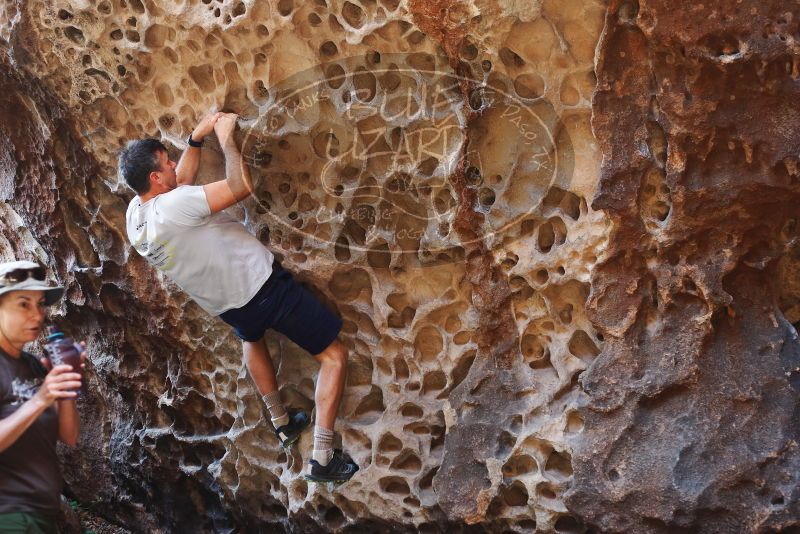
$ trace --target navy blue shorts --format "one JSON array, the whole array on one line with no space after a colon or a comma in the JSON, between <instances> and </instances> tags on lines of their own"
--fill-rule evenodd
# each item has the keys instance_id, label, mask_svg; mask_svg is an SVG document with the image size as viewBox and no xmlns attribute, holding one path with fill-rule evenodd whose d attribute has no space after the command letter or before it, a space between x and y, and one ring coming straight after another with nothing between
<instances>
[{"instance_id":1,"label":"navy blue shorts","mask_svg":"<svg viewBox=\"0 0 800 534\"><path fill-rule=\"evenodd\" d=\"M290 273L280 267L277 263L273 263L273 272L259 291L245 306L225 311L219 317L234 328L236 335L242 340L252 342L262 338L267 329L272 329L285 335L292 341L313 355L323 352L337 337L342 327L342 321L320 302L307 290L295 281Z\"/></svg>"}]
</instances>

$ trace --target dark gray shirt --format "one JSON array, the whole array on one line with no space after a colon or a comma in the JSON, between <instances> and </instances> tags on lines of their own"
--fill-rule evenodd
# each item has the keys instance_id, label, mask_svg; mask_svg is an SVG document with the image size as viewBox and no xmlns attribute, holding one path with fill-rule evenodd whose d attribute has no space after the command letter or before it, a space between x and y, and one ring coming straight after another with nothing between
<instances>
[{"instance_id":1,"label":"dark gray shirt","mask_svg":"<svg viewBox=\"0 0 800 534\"><path fill-rule=\"evenodd\" d=\"M52 515L59 511L62 480L56 450L58 435L58 416L55 406L51 406L41 414L27 430L8 448L0 453L0 513L25 512L36 512ZM35 356L23 352L21 358L13 358L0 349L0 420L8 417L37 392L47 372Z\"/></svg>"}]
</instances>

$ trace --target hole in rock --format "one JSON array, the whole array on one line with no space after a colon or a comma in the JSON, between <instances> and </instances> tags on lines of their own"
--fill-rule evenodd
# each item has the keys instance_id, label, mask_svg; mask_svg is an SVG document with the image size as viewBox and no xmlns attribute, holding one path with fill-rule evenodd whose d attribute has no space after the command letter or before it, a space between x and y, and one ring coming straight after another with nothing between
<instances>
[{"instance_id":1,"label":"hole in rock","mask_svg":"<svg viewBox=\"0 0 800 534\"><path fill-rule=\"evenodd\" d=\"M382 415L385 410L383 399L383 393L379 387L373 385L368 395L364 397L354 411L353 417L360 420L360 422L370 423L375 421Z\"/></svg>"},{"instance_id":2,"label":"hole in rock","mask_svg":"<svg viewBox=\"0 0 800 534\"><path fill-rule=\"evenodd\" d=\"M556 522L554 527L556 532L568 534L579 534L582 530L580 523L572 516L565 515L558 518Z\"/></svg>"},{"instance_id":3,"label":"hole in rock","mask_svg":"<svg viewBox=\"0 0 800 534\"><path fill-rule=\"evenodd\" d=\"M532 472L538 469L535 459L526 454L519 454L510 457L504 465L502 469L504 476L509 477L514 477Z\"/></svg>"},{"instance_id":4,"label":"hole in rock","mask_svg":"<svg viewBox=\"0 0 800 534\"><path fill-rule=\"evenodd\" d=\"M524 360L533 368L540 368L549 365L549 351L546 345L546 341L540 336L533 334L524 334L520 342L520 349L523 355Z\"/></svg>"},{"instance_id":5,"label":"hole in rock","mask_svg":"<svg viewBox=\"0 0 800 534\"><path fill-rule=\"evenodd\" d=\"M513 435L506 431L504 431L499 434L496 450L495 457L500 458L507 456L513 448L516 443L516 439Z\"/></svg>"},{"instance_id":6,"label":"hole in rock","mask_svg":"<svg viewBox=\"0 0 800 534\"><path fill-rule=\"evenodd\" d=\"M478 196L479 202L483 208L488 208L492 206L495 202L495 193L491 188L483 187L479 192Z\"/></svg>"},{"instance_id":7,"label":"hole in rock","mask_svg":"<svg viewBox=\"0 0 800 534\"><path fill-rule=\"evenodd\" d=\"M414 344L415 349L423 362L434 360L442 351L444 344L443 339L438 329L432 326L424 326L418 333L415 339Z\"/></svg>"},{"instance_id":8,"label":"hole in rock","mask_svg":"<svg viewBox=\"0 0 800 534\"><path fill-rule=\"evenodd\" d=\"M383 453L394 452L399 452L402 448L402 442L392 434L386 434L379 439L378 447L378 451Z\"/></svg>"},{"instance_id":9,"label":"hole in rock","mask_svg":"<svg viewBox=\"0 0 800 534\"><path fill-rule=\"evenodd\" d=\"M216 85L214 78L214 74L211 65L205 64L198 66L190 66L188 69L189 76L202 91L210 93L215 89Z\"/></svg>"},{"instance_id":10,"label":"hole in rock","mask_svg":"<svg viewBox=\"0 0 800 534\"><path fill-rule=\"evenodd\" d=\"M334 89L338 88L345 82L346 76L344 69L341 65L337 64L333 64L326 68L326 82L328 86Z\"/></svg>"},{"instance_id":11,"label":"hole in rock","mask_svg":"<svg viewBox=\"0 0 800 534\"><path fill-rule=\"evenodd\" d=\"M414 497L409 496L404 499L403 498L403 503L414 507L418 507L420 505L420 501ZM414 514L409 514L408 517L410 517Z\"/></svg>"},{"instance_id":12,"label":"hole in rock","mask_svg":"<svg viewBox=\"0 0 800 534\"><path fill-rule=\"evenodd\" d=\"M140 14L144 14L145 12L145 7L141 0L129 0L129 3L131 7L136 13Z\"/></svg>"},{"instance_id":13,"label":"hole in rock","mask_svg":"<svg viewBox=\"0 0 800 534\"><path fill-rule=\"evenodd\" d=\"M460 56L467 61L471 61L476 59L478 55L479 51L477 46L466 39L464 39L461 44L459 52Z\"/></svg>"},{"instance_id":14,"label":"hole in rock","mask_svg":"<svg viewBox=\"0 0 800 534\"><path fill-rule=\"evenodd\" d=\"M66 37L74 43L81 46L85 44L85 39L82 31L74 26L69 26L64 29L64 33Z\"/></svg>"},{"instance_id":15,"label":"hole in rock","mask_svg":"<svg viewBox=\"0 0 800 534\"><path fill-rule=\"evenodd\" d=\"M618 16L621 21L627 23L634 23L637 16L639 12L639 5L638 1L634 0L630 0L622 3L618 10Z\"/></svg>"},{"instance_id":16,"label":"hole in rock","mask_svg":"<svg viewBox=\"0 0 800 534\"><path fill-rule=\"evenodd\" d=\"M144 39L144 44L151 48L162 48L167 41L171 30L166 26L155 24L146 29Z\"/></svg>"},{"instance_id":17,"label":"hole in rock","mask_svg":"<svg viewBox=\"0 0 800 534\"><path fill-rule=\"evenodd\" d=\"M572 316L573 306L571 303L567 303L558 311L558 315L561 322L566 325L570 324L572 321Z\"/></svg>"},{"instance_id":18,"label":"hole in rock","mask_svg":"<svg viewBox=\"0 0 800 534\"><path fill-rule=\"evenodd\" d=\"M388 243L383 242L372 246L367 253L367 262L372 268L379 269L385 269L389 267L391 262L391 255Z\"/></svg>"},{"instance_id":19,"label":"hole in rock","mask_svg":"<svg viewBox=\"0 0 800 534\"><path fill-rule=\"evenodd\" d=\"M500 49L499 54L501 61L508 67L514 68L523 66L525 63L523 59L517 54L508 47L504 47Z\"/></svg>"},{"instance_id":20,"label":"hole in rock","mask_svg":"<svg viewBox=\"0 0 800 534\"><path fill-rule=\"evenodd\" d=\"M706 49L709 54L715 56L719 57L738 54L740 50L739 41L733 35L727 34L713 34L707 35L697 43L699 46Z\"/></svg>"},{"instance_id":21,"label":"hole in rock","mask_svg":"<svg viewBox=\"0 0 800 534\"><path fill-rule=\"evenodd\" d=\"M537 486L536 491L539 496L546 499L556 499L556 493L550 484L546 483L542 483Z\"/></svg>"},{"instance_id":22,"label":"hole in rock","mask_svg":"<svg viewBox=\"0 0 800 534\"><path fill-rule=\"evenodd\" d=\"M435 370L426 374L423 379L422 390L422 394L424 395L431 392L443 390L446 385L446 377L443 371L439 370Z\"/></svg>"},{"instance_id":23,"label":"hole in rock","mask_svg":"<svg viewBox=\"0 0 800 534\"><path fill-rule=\"evenodd\" d=\"M392 469L404 471L411 473L416 473L420 471L422 467L422 463L418 455L413 451L407 450L396 456L389 467Z\"/></svg>"},{"instance_id":24,"label":"hole in rock","mask_svg":"<svg viewBox=\"0 0 800 534\"><path fill-rule=\"evenodd\" d=\"M334 506L328 509L324 514L324 518L325 524L334 527L338 527L345 523L346 519L343 513L339 508Z\"/></svg>"},{"instance_id":25,"label":"hole in rock","mask_svg":"<svg viewBox=\"0 0 800 534\"><path fill-rule=\"evenodd\" d=\"M455 389L467 376L475 360L476 355L476 351L473 350L462 356L452 371L451 376L451 383L450 390Z\"/></svg>"},{"instance_id":26,"label":"hole in rock","mask_svg":"<svg viewBox=\"0 0 800 534\"><path fill-rule=\"evenodd\" d=\"M474 187L483 184L483 179L479 168L475 166L470 166L466 168L465 176L467 184Z\"/></svg>"},{"instance_id":27,"label":"hole in rock","mask_svg":"<svg viewBox=\"0 0 800 534\"><path fill-rule=\"evenodd\" d=\"M510 485L506 486L501 489L501 493L505 502L509 506L524 506L528 504L529 495L525 486L521 481L515 481Z\"/></svg>"},{"instance_id":28,"label":"hole in rock","mask_svg":"<svg viewBox=\"0 0 800 534\"><path fill-rule=\"evenodd\" d=\"M408 379L409 375L409 369L407 364L402 356L397 356L394 361L395 373L395 378L398 380Z\"/></svg>"},{"instance_id":29,"label":"hole in rock","mask_svg":"<svg viewBox=\"0 0 800 534\"><path fill-rule=\"evenodd\" d=\"M346 0L342 8L342 16L349 25L354 28L359 28L364 25L365 16L363 11L360 6Z\"/></svg>"},{"instance_id":30,"label":"hole in rock","mask_svg":"<svg viewBox=\"0 0 800 534\"><path fill-rule=\"evenodd\" d=\"M368 273L362 269L355 268L347 271L339 271L334 274L328 285L331 292L337 300L348 302L356 300L364 289L367 291L368 297L371 296L371 283Z\"/></svg>"},{"instance_id":31,"label":"hole in rock","mask_svg":"<svg viewBox=\"0 0 800 534\"><path fill-rule=\"evenodd\" d=\"M566 431L572 434L577 433L583 430L584 424L583 418L578 411L574 411L567 413L566 422Z\"/></svg>"},{"instance_id":32,"label":"hole in rock","mask_svg":"<svg viewBox=\"0 0 800 534\"><path fill-rule=\"evenodd\" d=\"M538 98L544 95L545 89L545 81L541 76L535 73L527 73L517 76L514 82L514 89L519 96L523 98L532 99Z\"/></svg>"},{"instance_id":33,"label":"hole in rock","mask_svg":"<svg viewBox=\"0 0 800 534\"><path fill-rule=\"evenodd\" d=\"M553 247L564 243L566 239L567 230L563 220L558 217L554 217L543 223L539 228L539 233L537 241L537 246L541 253L548 253Z\"/></svg>"},{"instance_id":34,"label":"hole in rock","mask_svg":"<svg viewBox=\"0 0 800 534\"><path fill-rule=\"evenodd\" d=\"M280 0L278 3L278 11L281 15L285 17L290 15L294 8L294 4L293 0Z\"/></svg>"},{"instance_id":35,"label":"hole in rock","mask_svg":"<svg viewBox=\"0 0 800 534\"><path fill-rule=\"evenodd\" d=\"M587 362L591 362L601 351L584 330L576 330L570 339L568 346L570 353Z\"/></svg>"},{"instance_id":36,"label":"hole in rock","mask_svg":"<svg viewBox=\"0 0 800 534\"><path fill-rule=\"evenodd\" d=\"M331 41L327 41L322 44L320 48L320 52L325 56L334 56L338 51L336 44Z\"/></svg>"},{"instance_id":37,"label":"hole in rock","mask_svg":"<svg viewBox=\"0 0 800 534\"><path fill-rule=\"evenodd\" d=\"M406 403L401 407L400 412L403 417L416 418L421 418L424 412L420 407L415 404L411 403Z\"/></svg>"},{"instance_id":38,"label":"hole in rock","mask_svg":"<svg viewBox=\"0 0 800 534\"><path fill-rule=\"evenodd\" d=\"M379 488L385 493L400 495L410 495L410 490L406 481L399 477L390 476L379 479Z\"/></svg>"},{"instance_id":39,"label":"hole in rock","mask_svg":"<svg viewBox=\"0 0 800 534\"><path fill-rule=\"evenodd\" d=\"M350 260L351 256L349 245L349 241L346 236L341 235L337 240L335 244L335 248L334 253L337 260L341 262L347 262Z\"/></svg>"},{"instance_id":40,"label":"hole in rock","mask_svg":"<svg viewBox=\"0 0 800 534\"><path fill-rule=\"evenodd\" d=\"M581 198L570 191L566 191L557 187L552 187L548 192L542 202L543 209L546 213L551 210L560 210L574 220L579 219L581 212Z\"/></svg>"},{"instance_id":41,"label":"hole in rock","mask_svg":"<svg viewBox=\"0 0 800 534\"><path fill-rule=\"evenodd\" d=\"M549 475L554 475L554 478L560 479L564 479L572 476L573 472L571 464L571 460L569 454L565 452L559 452L554 450L550 454L545 464L545 473Z\"/></svg>"},{"instance_id":42,"label":"hole in rock","mask_svg":"<svg viewBox=\"0 0 800 534\"><path fill-rule=\"evenodd\" d=\"M437 466L428 471L420 480L418 484L421 490L431 489L432 485L432 480L438 471L439 467Z\"/></svg>"}]
</instances>

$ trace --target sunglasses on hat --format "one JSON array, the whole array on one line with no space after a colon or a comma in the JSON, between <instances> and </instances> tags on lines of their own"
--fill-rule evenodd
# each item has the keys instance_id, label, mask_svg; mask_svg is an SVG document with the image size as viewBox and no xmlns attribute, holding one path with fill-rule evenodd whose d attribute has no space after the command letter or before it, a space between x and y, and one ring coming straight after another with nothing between
<instances>
[{"instance_id":1,"label":"sunglasses on hat","mask_svg":"<svg viewBox=\"0 0 800 534\"><path fill-rule=\"evenodd\" d=\"M46 277L46 270L40 266L39 267L29 268L21 268L12 270L0 276L0 281L3 285L18 284L30 278L40 281L44 281Z\"/></svg>"}]
</instances>

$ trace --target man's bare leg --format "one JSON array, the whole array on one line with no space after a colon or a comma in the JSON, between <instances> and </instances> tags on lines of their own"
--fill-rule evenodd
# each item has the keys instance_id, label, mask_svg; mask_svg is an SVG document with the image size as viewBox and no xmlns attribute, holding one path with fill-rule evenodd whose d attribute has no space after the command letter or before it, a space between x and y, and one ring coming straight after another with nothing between
<instances>
[{"instance_id":1,"label":"man's bare leg","mask_svg":"<svg viewBox=\"0 0 800 534\"><path fill-rule=\"evenodd\" d=\"M337 339L330 344L323 352L315 356L321 365L315 393L316 413L316 424L325 428L333 429L339 406L343 393L346 379L348 351L342 342Z\"/></svg>"},{"instance_id":2,"label":"man's bare leg","mask_svg":"<svg viewBox=\"0 0 800 534\"><path fill-rule=\"evenodd\" d=\"M338 339L333 342L321 353L315 356L321 365L315 392L316 416L316 422L314 432L314 449L312 455L313 459L321 465L327 465L333 454L334 425L345 385L347 368L348 349Z\"/></svg>"},{"instance_id":3,"label":"man's bare leg","mask_svg":"<svg viewBox=\"0 0 800 534\"><path fill-rule=\"evenodd\" d=\"M278 386L275 371L270 356L263 338L253 342L243 341L243 348L244 360L250 374L260 394L265 395L277 390Z\"/></svg>"},{"instance_id":4,"label":"man's bare leg","mask_svg":"<svg viewBox=\"0 0 800 534\"><path fill-rule=\"evenodd\" d=\"M250 375L269 410L271 419L276 429L289 423L289 417L281 401L275 371L270 356L263 338L253 342L243 341L243 350L244 360Z\"/></svg>"}]
</instances>

